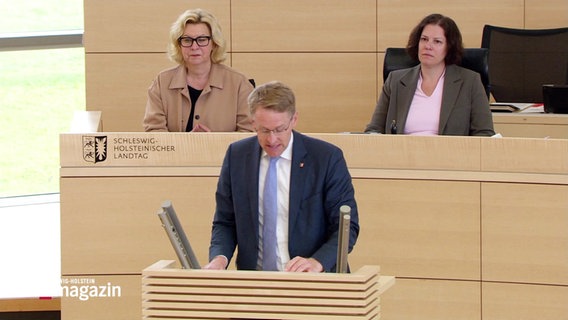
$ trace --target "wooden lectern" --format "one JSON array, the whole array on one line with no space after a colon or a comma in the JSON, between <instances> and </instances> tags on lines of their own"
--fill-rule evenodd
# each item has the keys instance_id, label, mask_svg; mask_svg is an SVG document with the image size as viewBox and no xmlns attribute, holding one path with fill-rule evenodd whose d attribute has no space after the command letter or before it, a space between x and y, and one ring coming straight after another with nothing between
<instances>
[{"instance_id":1,"label":"wooden lectern","mask_svg":"<svg viewBox=\"0 0 568 320\"><path fill-rule=\"evenodd\" d=\"M142 271L142 314L144 319L160 319L171 317L182 319L303 319L380 319L380 295L394 284L395 278L391 276L379 276L379 266L365 266L353 273L300 273L226 270L222 271L182 269L174 268L174 260L161 260Z\"/></svg>"}]
</instances>

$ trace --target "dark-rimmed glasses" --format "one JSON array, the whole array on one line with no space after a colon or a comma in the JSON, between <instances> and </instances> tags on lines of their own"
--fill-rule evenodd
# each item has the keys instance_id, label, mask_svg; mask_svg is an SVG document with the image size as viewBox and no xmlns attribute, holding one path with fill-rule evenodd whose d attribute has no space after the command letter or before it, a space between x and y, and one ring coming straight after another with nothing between
<instances>
[{"instance_id":1,"label":"dark-rimmed glasses","mask_svg":"<svg viewBox=\"0 0 568 320\"><path fill-rule=\"evenodd\" d=\"M190 47L192 46L195 41L199 47L204 47L208 45L211 39L211 36L200 36L196 38L194 38L187 36L182 37L178 38L178 43L183 47Z\"/></svg>"}]
</instances>

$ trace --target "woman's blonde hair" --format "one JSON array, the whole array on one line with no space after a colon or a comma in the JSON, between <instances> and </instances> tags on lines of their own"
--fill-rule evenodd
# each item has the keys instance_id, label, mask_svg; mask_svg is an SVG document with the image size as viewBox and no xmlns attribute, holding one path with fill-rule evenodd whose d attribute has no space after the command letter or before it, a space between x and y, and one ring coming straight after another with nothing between
<instances>
[{"instance_id":1,"label":"woman's blonde hair","mask_svg":"<svg viewBox=\"0 0 568 320\"><path fill-rule=\"evenodd\" d=\"M176 62L181 65L184 64L183 56L181 51L181 47L179 43L179 38L182 36L187 24L196 24L203 23L207 25L211 33L211 39L213 42L213 48L211 54L211 59L213 63L222 63L226 58L226 43L221 31L220 25L215 17L207 11L202 9L193 9L183 12L172 25L170 29L170 42L168 46L168 56L171 61Z\"/></svg>"}]
</instances>

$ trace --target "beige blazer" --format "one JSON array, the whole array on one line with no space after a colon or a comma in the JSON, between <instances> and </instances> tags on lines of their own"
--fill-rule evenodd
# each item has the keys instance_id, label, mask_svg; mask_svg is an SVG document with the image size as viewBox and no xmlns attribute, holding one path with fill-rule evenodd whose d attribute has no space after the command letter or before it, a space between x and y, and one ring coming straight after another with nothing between
<instances>
[{"instance_id":1,"label":"beige blazer","mask_svg":"<svg viewBox=\"0 0 568 320\"><path fill-rule=\"evenodd\" d=\"M246 76L225 65L219 64L212 64L208 83L203 90L196 103L193 122L194 126L199 123L203 124L215 132L252 131L247 98L254 88ZM181 65L160 72L154 80L148 90L148 98L143 123L144 131L158 131L181 132L185 131L190 113L191 103L189 96L189 91L186 80L187 72L185 66Z\"/></svg>"},{"instance_id":2,"label":"beige blazer","mask_svg":"<svg viewBox=\"0 0 568 320\"><path fill-rule=\"evenodd\" d=\"M448 65L446 68L439 125L439 135L484 136L491 136L495 134L488 98L478 73L455 65ZM369 132L375 132L391 134L391 129L396 128L396 133L403 133L410 106L417 86L420 70L420 64L412 68L397 70L390 73L385 83L371 120L364 131Z\"/></svg>"}]
</instances>

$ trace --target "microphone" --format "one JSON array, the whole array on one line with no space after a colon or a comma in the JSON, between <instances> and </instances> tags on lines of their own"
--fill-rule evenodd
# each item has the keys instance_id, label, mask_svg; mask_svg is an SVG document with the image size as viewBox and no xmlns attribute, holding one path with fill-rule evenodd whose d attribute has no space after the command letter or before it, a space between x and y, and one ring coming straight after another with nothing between
<instances>
[{"instance_id":1,"label":"microphone","mask_svg":"<svg viewBox=\"0 0 568 320\"><path fill-rule=\"evenodd\" d=\"M349 236L350 230L350 222L351 208L345 204L340 207L339 227L338 244L337 259L336 270L337 273L347 273L348 267L347 255L348 255Z\"/></svg>"},{"instance_id":2,"label":"microphone","mask_svg":"<svg viewBox=\"0 0 568 320\"><path fill-rule=\"evenodd\" d=\"M390 129L391 134L397 134L397 127L396 120L393 119L391 124Z\"/></svg>"}]
</instances>

